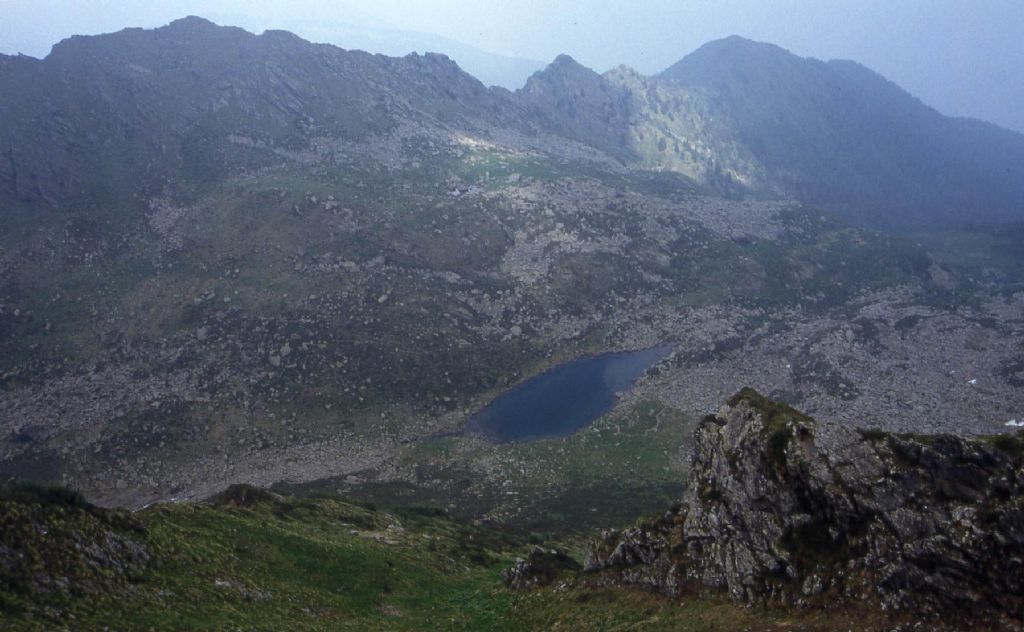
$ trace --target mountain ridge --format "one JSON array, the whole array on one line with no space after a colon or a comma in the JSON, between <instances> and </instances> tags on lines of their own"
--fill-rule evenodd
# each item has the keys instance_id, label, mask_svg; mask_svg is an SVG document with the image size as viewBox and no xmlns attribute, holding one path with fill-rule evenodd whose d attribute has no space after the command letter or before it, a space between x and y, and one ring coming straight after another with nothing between
<instances>
[{"instance_id":1,"label":"mountain ridge","mask_svg":"<svg viewBox=\"0 0 1024 632\"><path fill-rule=\"evenodd\" d=\"M368 96L383 87L393 95L421 87L418 107L434 108L431 116L468 116L533 136L539 131L576 140L608 154L629 168L677 172L725 196L791 197L835 211L851 222L876 228L914 230L924 227L1019 220L1024 193L1024 135L969 119L948 119L874 72L854 62L803 59L773 44L758 43L735 36L708 43L652 78L616 70L600 75L561 55L514 93L488 89L452 62L422 65L429 57L390 58L309 43L287 32L269 31L259 36L192 16L155 30L127 29L111 35L70 38L58 44L41 65L6 57L7 80L19 82L7 92L40 95L36 79L16 79L28 73L37 75L91 56L101 68L113 55L126 56L126 47L139 49L145 63L127 66L144 74L148 43L172 46L162 53L180 64L199 62L202 46L228 47L227 57L204 70L213 81L233 56L237 63L252 63L252 54L282 54L280 63L296 63L302 50L335 64L330 72L349 72L347 80ZM8 138L1 170L8 190L17 186L17 173L31 178L35 170L12 164L17 158ZM382 110L367 105L347 116L357 126L387 124ZM408 85L390 84L379 73L424 75L428 68L435 81L449 84L430 88L418 79ZM352 90L339 90L307 59L308 77L336 98L353 99ZM195 105L180 103L146 124L179 117ZM177 35L195 39L192 52L172 49ZM17 110L34 107L27 103L5 107L8 127L18 119ZM110 67L122 82L137 83L139 78ZM456 114L447 102L457 93L462 112ZM327 96L308 94L314 101L294 104L299 110ZM136 163L160 162L159 156L138 157ZM60 178L52 173L34 178L44 183ZM171 77L186 93L196 87ZM234 70L237 77L256 75ZM91 71L76 67L76 75Z\"/></svg>"}]
</instances>

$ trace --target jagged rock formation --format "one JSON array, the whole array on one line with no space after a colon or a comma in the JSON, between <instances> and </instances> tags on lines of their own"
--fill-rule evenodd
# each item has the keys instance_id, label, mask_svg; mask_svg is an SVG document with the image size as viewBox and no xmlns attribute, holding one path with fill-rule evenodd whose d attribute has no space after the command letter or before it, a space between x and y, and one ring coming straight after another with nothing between
<instances>
[{"instance_id":1,"label":"jagged rock formation","mask_svg":"<svg viewBox=\"0 0 1024 632\"><path fill-rule=\"evenodd\" d=\"M725 590L737 601L808 606L825 605L844 600L860 600L915 616L940 615L948 621L983 621L1015 627L1024 615L1024 577L1020 572L1024 543L1024 434L969 440L950 435L916 436L860 431L813 419L746 389L733 398L719 413L704 420L695 433L691 477L683 503L661 517L620 532L609 532L588 551L585 566L595 583L639 586L674 596L699 586Z\"/></svg>"},{"instance_id":2,"label":"jagged rock formation","mask_svg":"<svg viewBox=\"0 0 1024 632\"><path fill-rule=\"evenodd\" d=\"M534 74L517 94L519 100L526 104L532 116L543 125L563 136L589 144L625 162L634 161L638 156L629 143L628 130L631 113L630 92L623 87L613 84L594 71L583 66L567 55L560 55L545 69Z\"/></svg>"}]
</instances>

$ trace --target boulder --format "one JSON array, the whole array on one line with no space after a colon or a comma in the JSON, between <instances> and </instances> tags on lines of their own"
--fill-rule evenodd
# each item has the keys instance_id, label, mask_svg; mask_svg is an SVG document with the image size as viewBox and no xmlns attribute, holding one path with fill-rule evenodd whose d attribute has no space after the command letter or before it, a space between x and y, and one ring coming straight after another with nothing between
<instances>
[{"instance_id":1,"label":"boulder","mask_svg":"<svg viewBox=\"0 0 1024 632\"><path fill-rule=\"evenodd\" d=\"M518 559L512 567L506 570L502 574L505 585L516 590L522 590L551 584L562 573L578 571L582 568L579 563L565 552L557 549L545 549L541 547L535 547L530 553L526 559Z\"/></svg>"}]
</instances>

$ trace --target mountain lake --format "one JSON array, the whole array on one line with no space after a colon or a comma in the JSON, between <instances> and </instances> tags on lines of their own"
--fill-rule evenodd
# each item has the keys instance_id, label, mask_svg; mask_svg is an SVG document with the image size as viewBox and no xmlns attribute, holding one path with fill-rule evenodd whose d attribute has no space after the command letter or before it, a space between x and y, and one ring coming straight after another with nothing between
<instances>
[{"instance_id":1,"label":"mountain lake","mask_svg":"<svg viewBox=\"0 0 1024 632\"><path fill-rule=\"evenodd\" d=\"M575 360L554 367L500 395L490 404L471 418L464 429L466 433L479 434L494 442L524 441L544 437L569 435L594 421L613 407L618 393L627 390L649 368L666 356L671 351L671 346L661 346L643 350L610 353Z\"/></svg>"}]
</instances>

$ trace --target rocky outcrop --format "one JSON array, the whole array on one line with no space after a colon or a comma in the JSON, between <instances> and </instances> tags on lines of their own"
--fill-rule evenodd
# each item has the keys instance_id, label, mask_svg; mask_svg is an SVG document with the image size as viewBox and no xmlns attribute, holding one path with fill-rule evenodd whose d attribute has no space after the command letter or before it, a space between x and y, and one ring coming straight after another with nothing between
<instances>
[{"instance_id":1,"label":"rocky outcrop","mask_svg":"<svg viewBox=\"0 0 1024 632\"><path fill-rule=\"evenodd\" d=\"M505 585L513 589L520 590L549 585L561 574L581 570L579 563L565 552L557 549L545 549L541 547L534 547L526 559L517 559L514 565L502 573Z\"/></svg>"},{"instance_id":2,"label":"rocky outcrop","mask_svg":"<svg viewBox=\"0 0 1024 632\"><path fill-rule=\"evenodd\" d=\"M154 562L155 556L146 531L129 513L121 510L105 510L90 505L78 494L67 489L26 484L0 486L0 592L7 597L0 600L0 614L18 614L50 620L62 619L73 600L85 597L119 595L130 591L132 582L147 574Z\"/></svg>"},{"instance_id":3,"label":"rocky outcrop","mask_svg":"<svg viewBox=\"0 0 1024 632\"><path fill-rule=\"evenodd\" d=\"M970 440L950 435L919 436L863 431L815 420L746 388L716 415L704 419L695 433L691 479L682 506L626 531L607 533L590 548L585 565L594 583L638 586L675 596L695 587L721 588L737 601L812 607L853 600L877 604L881 609L962 622L1018 626L1024 613L1024 575L1020 572L1024 549L1024 433Z\"/></svg>"}]
</instances>

